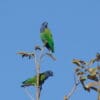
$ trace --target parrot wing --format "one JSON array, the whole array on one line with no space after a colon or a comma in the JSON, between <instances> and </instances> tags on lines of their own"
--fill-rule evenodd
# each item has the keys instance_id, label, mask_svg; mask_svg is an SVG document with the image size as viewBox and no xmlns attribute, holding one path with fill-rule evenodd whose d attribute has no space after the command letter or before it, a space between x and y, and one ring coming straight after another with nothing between
<instances>
[{"instance_id":1,"label":"parrot wing","mask_svg":"<svg viewBox=\"0 0 100 100\"><path fill-rule=\"evenodd\" d=\"M43 41L44 44L47 48L48 49L52 51L53 53L54 51L54 43L52 35L49 29L45 29L44 32L42 32L40 36L42 41Z\"/></svg>"}]
</instances>

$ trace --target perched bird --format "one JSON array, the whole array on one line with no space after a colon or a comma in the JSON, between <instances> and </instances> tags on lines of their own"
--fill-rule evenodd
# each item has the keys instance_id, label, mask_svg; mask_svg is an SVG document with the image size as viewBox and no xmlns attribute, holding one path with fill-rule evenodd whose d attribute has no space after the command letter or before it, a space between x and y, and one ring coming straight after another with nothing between
<instances>
[{"instance_id":1,"label":"perched bird","mask_svg":"<svg viewBox=\"0 0 100 100\"><path fill-rule=\"evenodd\" d=\"M49 70L50 71L45 71L47 72L40 73L40 83L39 81L40 91L42 88L42 86L45 81L46 80L51 76L53 76L53 72ZM22 83L21 87L35 86L37 86L37 76L35 76L33 77L28 79L23 82Z\"/></svg>"},{"instance_id":2,"label":"perched bird","mask_svg":"<svg viewBox=\"0 0 100 100\"><path fill-rule=\"evenodd\" d=\"M49 28L48 27L48 23L47 22L43 22L40 29L40 37L42 41L43 42L45 47L51 52L54 53L54 42L52 34Z\"/></svg>"}]
</instances>

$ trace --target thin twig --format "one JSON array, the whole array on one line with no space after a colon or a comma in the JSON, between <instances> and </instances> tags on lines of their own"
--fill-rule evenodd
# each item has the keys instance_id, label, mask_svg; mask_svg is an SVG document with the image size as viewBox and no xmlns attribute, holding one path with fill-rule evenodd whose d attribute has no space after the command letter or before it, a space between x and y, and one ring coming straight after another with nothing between
<instances>
[{"instance_id":1,"label":"thin twig","mask_svg":"<svg viewBox=\"0 0 100 100\"><path fill-rule=\"evenodd\" d=\"M56 58L50 53L46 53L46 55L53 59L55 62L56 60Z\"/></svg>"},{"instance_id":2,"label":"thin twig","mask_svg":"<svg viewBox=\"0 0 100 100\"><path fill-rule=\"evenodd\" d=\"M27 95L31 100L36 100L34 98L29 91L25 88L24 89L24 90Z\"/></svg>"},{"instance_id":3,"label":"thin twig","mask_svg":"<svg viewBox=\"0 0 100 100\"><path fill-rule=\"evenodd\" d=\"M80 83L78 79L76 79L76 75L74 75L74 80L75 82L71 90L68 95L64 97L64 100L69 100L69 99L74 93L76 89L79 84Z\"/></svg>"},{"instance_id":4,"label":"thin twig","mask_svg":"<svg viewBox=\"0 0 100 100\"><path fill-rule=\"evenodd\" d=\"M33 52L29 53L31 52L18 52L16 53L22 56L22 58L27 57L30 59L34 57L34 53Z\"/></svg>"},{"instance_id":5,"label":"thin twig","mask_svg":"<svg viewBox=\"0 0 100 100\"><path fill-rule=\"evenodd\" d=\"M100 100L100 88L99 86L98 93L98 100ZM100 82L100 69L98 67L99 73L98 77L99 75L99 84ZM100 68L100 65L99 66Z\"/></svg>"},{"instance_id":6,"label":"thin twig","mask_svg":"<svg viewBox=\"0 0 100 100\"><path fill-rule=\"evenodd\" d=\"M98 100L100 100L100 89L98 89Z\"/></svg>"},{"instance_id":7,"label":"thin twig","mask_svg":"<svg viewBox=\"0 0 100 100\"><path fill-rule=\"evenodd\" d=\"M39 62L40 64L42 57L43 59L44 54L45 53L43 53L45 49L44 45L41 49L41 52L39 58Z\"/></svg>"}]
</instances>

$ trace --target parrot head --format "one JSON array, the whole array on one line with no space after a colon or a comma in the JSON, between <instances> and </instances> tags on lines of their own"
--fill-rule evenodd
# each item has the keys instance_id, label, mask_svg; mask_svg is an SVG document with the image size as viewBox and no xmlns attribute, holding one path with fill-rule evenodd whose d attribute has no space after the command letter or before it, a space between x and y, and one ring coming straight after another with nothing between
<instances>
[{"instance_id":1,"label":"parrot head","mask_svg":"<svg viewBox=\"0 0 100 100\"><path fill-rule=\"evenodd\" d=\"M49 70L43 73L48 77L51 76L53 76L53 72Z\"/></svg>"},{"instance_id":2,"label":"parrot head","mask_svg":"<svg viewBox=\"0 0 100 100\"><path fill-rule=\"evenodd\" d=\"M42 23L40 30L40 32L43 32L47 27L48 29L48 21L47 23L46 21Z\"/></svg>"},{"instance_id":3,"label":"parrot head","mask_svg":"<svg viewBox=\"0 0 100 100\"><path fill-rule=\"evenodd\" d=\"M42 26L46 28L48 27L48 21L47 23L46 21L42 23Z\"/></svg>"}]
</instances>

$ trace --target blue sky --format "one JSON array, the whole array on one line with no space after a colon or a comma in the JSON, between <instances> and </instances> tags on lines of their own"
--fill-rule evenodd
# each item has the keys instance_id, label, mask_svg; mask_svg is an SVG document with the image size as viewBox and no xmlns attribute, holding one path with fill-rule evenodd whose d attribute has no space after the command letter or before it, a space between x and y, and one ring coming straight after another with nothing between
<instances>
[{"instance_id":1,"label":"blue sky","mask_svg":"<svg viewBox=\"0 0 100 100\"><path fill-rule=\"evenodd\" d=\"M35 74L35 70L33 60L21 59L21 57L16 54L16 52L21 51L33 51L35 45L37 44L42 45L42 43L40 39L40 26L43 21L47 21L52 32L55 43L55 57L56 55L58 61L54 62L49 58L44 57L41 67L41 72L48 70L52 70L54 73L54 77L48 79L44 85L43 86L43 90L41 96L41 100L45 100L50 98L52 100L63 100L63 96L68 93L71 88L72 87L74 82L73 79L73 73L75 66L71 62L73 58L77 58L82 59L87 61L92 58L95 57L95 54L100 51L100 1L98 0L48 0L50 1L44 0L0 0L0 54L0 58L1 62L0 63L0 90L1 96L0 94L0 99L5 100L29 100L29 99L24 92L24 91L20 86L22 81ZM71 100L75 100L79 99L83 100L85 97L87 100L91 99L92 100L96 100L96 98L97 94L93 91L89 92L91 93L86 93L88 92L82 90L81 85L80 85L77 90L75 94L72 96ZM34 88L30 88L31 91L34 95Z\"/></svg>"}]
</instances>

